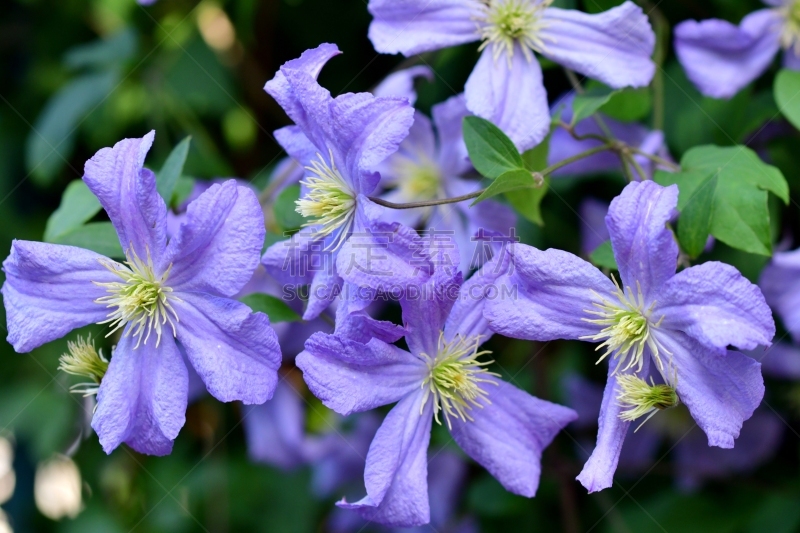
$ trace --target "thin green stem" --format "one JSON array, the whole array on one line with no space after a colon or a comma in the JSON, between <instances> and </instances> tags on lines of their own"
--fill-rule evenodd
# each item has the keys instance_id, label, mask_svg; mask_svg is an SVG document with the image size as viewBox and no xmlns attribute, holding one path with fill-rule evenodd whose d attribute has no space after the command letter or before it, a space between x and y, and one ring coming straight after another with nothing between
<instances>
[{"instance_id":1,"label":"thin green stem","mask_svg":"<svg viewBox=\"0 0 800 533\"><path fill-rule=\"evenodd\" d=\"M666 167L673 171L680 171L680 166L673 162L651 153L649 153L638 148L632 146L628 146L628 149L632 152L647 158L659 165Z\"/></svg>"}]
</instances>

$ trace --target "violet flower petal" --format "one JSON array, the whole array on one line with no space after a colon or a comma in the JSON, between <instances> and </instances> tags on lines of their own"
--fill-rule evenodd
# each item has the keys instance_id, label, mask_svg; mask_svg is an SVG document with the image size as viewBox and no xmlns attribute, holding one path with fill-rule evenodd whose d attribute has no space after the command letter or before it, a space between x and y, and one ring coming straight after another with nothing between
<instances>
[{"instance_id":1,"label":"violet flower petal","mask_svg":"<svg viewBox=\"0 0 800 533\"><path fill-rule=\"evenodd\" d=\"M416 79L422 77L432 82L434 78L433 70L428 65L419 65L391 73L377 86L372 91L373 95L377 97L389 97L393 96L406 98L411 106L415 103L417 98L417 94L414 85Z\"/></svg>"}]
</instances>

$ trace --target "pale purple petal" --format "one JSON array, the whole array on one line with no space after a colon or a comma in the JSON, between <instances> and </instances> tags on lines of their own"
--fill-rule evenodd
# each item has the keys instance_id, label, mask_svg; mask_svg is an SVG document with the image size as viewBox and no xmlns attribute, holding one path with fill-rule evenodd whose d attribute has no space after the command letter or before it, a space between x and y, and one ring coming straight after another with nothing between
<instances>
[{"instance_id":1,"label":"pale purple petal","mask_svg":"<svg viewBox=\"0 0 800 533\"><path fill-rule=\"evenodd\" d=\"M92 426L98 436L104 451L108 454L124 442L138 452L155 455L168 455L172 449L172 442L177 436L185 421L188 393L188 373L175 341L169 336L163 336L157 348L154 337L134 348L138 341L134 336L123 334L113 353L108 370L103 378L97 397L97 407L92 420Z\"/></svg>"},{"instance_id":2,"label":"pale purple petal","mask_svg":"<svg viewBox=\"0 0 800 533\"><path fill-rule=\"evenodd\" d=\"M699 22L692 20L683 22L675 27L675 51L688 77L704 95L716 98L729 98L758 77L768 68L780 47L779 40L782 22L780 14L770 9L763 9L747 15L738 27L724 20L712 19Z\"/></svg>"},{"instance_id":3,"label":"pale purple petal","mask_svg":"<svg viewBox=\"0 0 800 533\"><path fill-rule=\"evenodd\" d=\"M608 203L592 198L586 198L581 204L579 208L579 215L581 226L581 253L587 257L604 242L609 239L608 229L605 224L605 217L608 211Z\"/></svg>"},{"instance_id":4,"label":"pale purple petal","mask_svg":"<svg viewBox=\"0 0 800 533\"><path fill-rule=\"evenodd\" d=\"M112 282L120 280L100 263L109 259L85 249L68 246L26 241L14 240L8 257L3 264L6 280L2 288L8 331L7 341L20 353L27 352L43 344L59 338L76 328L105 320L109 310L104 306L93 301L106 295L106 290L92 282Z\"/></svg>"},{"instance_id":5,"label":"pale purple petal","mask_svg":"<svg viewBox=\"0 0 800 533\"><path fill-rule=\"evenodd\" d=\"M292 120L309 138L318 148L324 146L324 138L317 134L317 127L318 117L313 114L320 112L315 108L323 108L327 112L327 106L331 99L330 93L314 82L327 61L341 53L335 44L323 43L316 48L307 50L298 58L285 63L272 79L266 83L264 90L274 98ZM286 71L292 71L305 73L311 83L307 83L302 87L303 91L298 95L298 88L289 81L286 75Z\"/></svg>"},{"instance_id":6,"label":"pale purple petal","mask_svg":"<svg viewBox=\"0 0 800 533\"><path fill-rule=\"evenodd\" d=\"M246 404L260 404L271 398L277 382L277 370L281 363L281 354L276 335L270 326L268 317L262 313L254 313L245 305L235 300L202 294L185 292L177 294L181 301L172 303L180 320L177 324L177 336L193 366L205 383L209 392L217 399L224 402L239 400Z\"/></svg>"},{"instance_id":7,"label":"pale purple petal","mask_svg":"<svg viewBox=\"0 0 800 533\"><path fill-rule=\"evenodd\" d=\"M747 354L762 363L762 370L764 374L778 379L800 380L800 347L786 343L776 343L765 351L754 355L752 352Z\"/></svg>"},{"instance_id":8,"label":"pale purple petal","mask_svg":"<svg viewBox=\"0 0 800 533\"><path fill-rule=\"evenodd\" d=\"M518 45L516 45L510 62L504 54L495 59L491 47L483 51L465 86L466 103L469 110L473 113L492 122L508 135L520 151L524 151L536 145L544 139L550 128L550 115L539 62L534 58L527 59Z\"/></svg>"},{"instance_id":9,"label":"pale purple petal","mask_svg":"<svg viewBox=\"0 0 800 533\"><path fill-rule=\"evenodd\" d=\"M458 500L468 476L468 466L459 454L444 448L440 452L430 452L428 462L429 496L431 507L431 520L430 524L432 528L447 528L458 506Z\"/></svg>"},{"instance_id":10,"label":"pale purple petal","mask_svg":"<svg viewBox=\"0 0 800 533\"><path fill-rule=\"evenodd\" d=\"M782 62L784 67L791 70L800 70L800 57L795 52L794 47L789 48L784 50Z\"/></svg>"},{"instance_id":11,"label":"pale purple petal","mask_svg":"<svg viewBox=\"0 0 800 533\"><path fill-rule=\"evenodd\" d=\"M152 256L155 264L159 266L166 242L166 205L157 191L155 176L152 171L143 168L144 160L153 142L155 132L152 131L140 139L125 139L115 144L113 148L103 148L86 162L83 180L89 188L96 196L106 211L117 232L123 250L127 250L132 246L135 253L142 259Z\"/></svg>"},{"instance_id":12,"label":"pale purple petal","mask_svg":"<svg viewBox=\"0 0 800 533\"><path fill-rule=\"evenodd\" d=\"M355 415L354 429L348 433L343 434L338 431L330 436L331 451L314 463L311 483L314 494L326 497L346 484L362 477L369 447L382 421L374 411Z\"/></svg>"},{"instance_id":13,"label":"pale purple petal","mask_svg":"<svg viewBox=\"0 0 800 533\"><path fill-rule=\"evenodd\" d=\"M389 344L396 342L405 335L405 328L388 321L375 320L362 310L350 312L340 312L341 307L337 309L336 324L336 335L361 343L365 344L374 338Z\"/></svg>"},{"instance_id":14,"label":"pale purple petal","mask_svg":"<svg viewBox=\"0 0 800 533\"><path fill-rule=\"evenodd\" d=\"M654 32L642 8L628 1L619 6L598 14L591 14L569 9L549 8L544 12L543 21L544 25L538 36L544 43L542 53L547 58L584 75L598 80L613 88L631 87L643 87L649 84L655 72L655 65L651 59L656 41Z\"/></svg>"},{"instance_id":15,"label":"pale purple petal","mask_svg":"<svg viewBox=\"0 0 800 533\"><path fill-rule=\"evenodd\" d=\"M386 525L407 527L427 524L430 520L430 513L427 480L427 454L432 422L432 401L423 402L424 395L419 391L404 398L389 412L371 444L366 462L365 481L367 495L358 502L350 503L343 501L336 503L339 507L355 510L365 519Z\"/></svg>"},{"instance_id":16,"label":"pale purple petal","mask_svg":"<svg viewBox=\"0 0 800 533\"><path fill-rule=\"evenodd\" d=\"M283 469L288 470L304 464L307 459L304 429L305 425L305 411L303 399L285 379L278 382L272 400L260 405L246 406L243 411L242 422L244 427L248 456L252 461L268 464Z\"/></svg>"},{"instance_id":17,"label":"pale purple petal","mask_svg":"<svg viewBox=\"0 0 800 533\"><path fill-rule=\"evenodd\" d=\"M611 203L606 219L613 249L623 286L630 289L635 295L640 287L648 306L663 283L674 275L677 267L678 247L673 234L667 226L667 222L675 216L678 196L678 187L674 185L665 188L651 181L630 183Z\"/></svg>"},{"instance_id":18,"label":"pale purple petal","mask_svg":"<svg viewBox=\"0 0 800 533\"><path fill-rule=\"evenodd\" d=\"M379 85L374 88L372 92L375 97L405 97L412 106L417 100L417 94L414 85L416 79L422 77L432 82L434 78L433 70L428 65L418 65L389 74Z\"/></svg>"},{"instance_id":19,"label":"pale purple petal","mask_svg":"<svg viewBox=\"0 0 800 533\"><path fill-rule=\"evenodd\" d=\"M454 275L447 275L437 271L431 279L424 285L409 286L406 295L401 301L403 321L407 331L405 338L409 348L413 354L427 354L431 356L437 352L440 338L453 305L458 300L462 277L460 272ZM417 288L421 290L411 290Z\"/></svg>"},{"instance_id":20,"label":"pale purple petal","mask_svg":"<svg viewBox=\"0 0 800 533\"><path fill-rule=\"evenodd\" d=\"M461 93L431 107L431 112L439 140L439 151L438 162L440 167L445 175L459 176L472 169L462 131L464 117L469 115L465 95Z\"/></svg>"},{"instance_id":21,"label":"pale purple petal","mask_svg":"<svg viewBox=\"0 0 800 533\"><path fill-rule=\"evenodd\" d=\"M310 166L313 160L317 159L317 155L320 151L308 138L299 126L294 125L281 128L273 132L275 139L280 145L295 162L299 163L300 171L296 174L300 176L305 173L305 167Z\"/></svg>"},{"instance_id":22,"label":"pale purple petal","mask_svg":"<svg viewBox=\"0 0 800 533\"><path fill-rule=\"evenodd\" d=\"M624 441L631 423L620 419L619 415L623 409L618 403L619 387L615 372L617 364L608 364L608 376L604 392L598 420L598 435L594 450L576 479L591 493L611 487L613 483L613 479L619 460ZM650 364L649 357L644 356L643 366L639 376L647 376Z\"/></svg>"},{"instance_id":23,"label":"pale purple petal","mask_svg":"<svg viewBox=\"0 0 800 533\"><path fill-rule=\"evenodd\" d=\"M315 275L321 272L336 274L332 255L324 252L325 242L319 238L316 228L305 228L289 238L275 243L268 248L262 258L262 262L267 272L282 284L290 284L303 285L311 283Z\"/></svg>"},{"instance_id":24,"label":"pale purple petal","mask_svg":"<svg viewBox=\"0 0 800 533\"><path fill-rule=\"evenodd\" d=\"M769 345L775 333L775 325L770 311L759 288L747 280L732 266L714 261L691 267L678 273L667 281L654 297L656 302L654 317L663 317L662 328L682 331L708 347L724 353L727 346L732 345L742 349L752 349L759 345L765 346Z\"/></svg>"},{"instance_id":25,"label":"pale purple petal","mask_svg":"<svg viewBox=\"0 0 800 533\"><path fill-rule=\"evenodd\" d=\"M297 355L296 364L303 372L308 387L326 406L343 415L366 410L396 402L413 391L420 390L427 368L422 360L393 345L374 339L365 344L338 336L316 333L306 341L306 350Z\"/></svg>"},{"instance_id":26,"label":"pale purple petal","mask_svg":"<svg viewBox=\"0 0 800 533\"><path fill-rule=\"evenodd\" d=\"M256 196L249 188L237 185L236 180L229 180L221 185L215 184L188 206L186 219L180 228L178 236L170 241L167 253L168 261L172 266L168 280L170 286L176 291L198 291L229 297L238 293L251 278L259 264L265 233L263 213Z\"/></svg>"},{"instance_id":27,"label":"pale purple petal","mask_svg":"<svg viewBox=\"0 0 800 533\"><path fill-rule=\"evenodd\" d=\"M510 492L532 498L537 491L541 469L541 454L563 427L577 418L577 414L571 409L536 398L499 379L489 378L491 383L483 383L484 391L488 393L491 403L471 410L468 414L475 420L466 422L453 417L451 435L466 453L485 468Z\"/></svg>"},{"instance_id":28,"label":"pale purple petal","mask_svg":"<svg viewBox=\"0 0 800 533\"><path fill-rule=\"evenodd\" d=\"M379 165L377 169L381 175L383 188L397 187L409 178L405 170L407 165L411 163L422 166L434 163L436 159L436 139L430 119L421 112L417 110L414 115L414 121L409 130L408 135L401 143L398 150ZM415 197L408 197L400 187L386 194L385 199L398 203L420 200ZM395 217L404 215L419 218L424 210L415 209L407 210L390 210L386 221L400 221Z\"/></svg>"},{"instance_id":29,"label":"pale purple petal","mask_svg":"<svg viewBox=\"0 0 800 533\"><path fill-rule=\"evenodd\" d=\"M693 428L690 433L679 441L675 448L675 465L679 485L686 489L696 489L706 479L720 479L754 470L773 456L779 447L783 433L783 422L773 413L765 409L759 409L742 426L741 433L733 449L724 449L708 446L707 440L699 428Z\"/></svg>"},{"instance_id":30,"label":"pale purple petal","mask_svg":"<svg viewBox=\"0 0 800 533\"><path fill-rule=\"evenodd\" d=\"M764 394L764 387L760 364L751 358L733 350L723 354L708 348L679 332L662 332L657 330L653 332L669 353L677 374L676 388L681 402L687 406L692 416L708 437L708 445L724 448L733 448L743 422L749 418L761 402ZM669 367L668 372L674 371Z\"/></svg>"},{"instance_id":31,"label":"pale purple petal","mask_svg":"<svg viewBox=\"0 0 800 533\"><path fill-rule=\"evenodd\" d=\"M759 283L767 302L781 319L795 341L800 343L800 249L788 252L778 252L774 254L772 260L763 270L760 278Z\"/></svg>"},{"instance_id":32,"label":"pale purple petal","mask_svg":"<svg viewBox=\"0 0 800 533\"><path fill-rule=\"evenodd\" d=\"M514 271L498 279L497 285L510 287L511 293L487 300L485 315L494 331L510 337L532 340L577 339L583 336L596 334L599 327L584 320L592 317L587 312L599 298L614 299L614 284L591 264L567 252L551 249L543 252L527 245L516 244L512 249Z\"/></svg>"},{"instance_id":33,"label":"pale purple petal","mask_svg":"<svg viewBox=\"0 0 800 533\"><path fill-rule=\"evenodd\" d=\"M479 40L474 17L481 13L482 6L479 0L370 0L368 10L374 18L369 28L369 37L376 51L389 54L402 53L407 56Z\"/></svg>"}]
</instances>

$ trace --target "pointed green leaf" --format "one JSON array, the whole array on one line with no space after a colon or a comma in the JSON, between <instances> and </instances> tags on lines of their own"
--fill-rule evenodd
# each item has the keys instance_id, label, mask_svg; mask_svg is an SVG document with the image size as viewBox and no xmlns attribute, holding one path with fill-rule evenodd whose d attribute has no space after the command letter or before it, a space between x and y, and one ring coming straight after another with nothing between
<instances>
[{"instance_id":1,"label":"pointed green leaf","mask_svg":"<svg viewBox=\"0 0 800 533\"><path fill-rule=\"evenodd\" d=\"M282 300L273 296L261 293L254 293L243 297L239 300L248 306L255 312L262 312L268 315L271 323L288 322L300 321L301 317Z\"/></svg>"},{"instance_id":2,"label":"pointed green leaf","mask_svg":"<svg viewBox=\"0 0 800 533\"><path fill-rule=\"evenodd\" d=\"M798 129L800 129L800 72L783 68L776 77L773 88L775 101L781 113Z\"/></svg>"},{"instance_id":3,"label":"pointed green leaf","mask_svg":"<svg viewBox=\"0 0 800 533\"><path fill-rule=\"evenodd\" d=\"M464 117L463 126L464 137L472 164L481 175L494 179L507 172L524 168L523 160L512 141L496 126L487 120L474 116Z\"/></svg>"},{"instance_id":4,"label":"pointed green leaf","mask_svg":"<svg viewBox=\"0 0 800 533\"><path fill-rule=\"evenodd\" d=\"M277 197L273 205L273 209L276 223L285 231L294 231L299 229L307 220L296 211L296 203L300 194L300 189L299 185L293 185L283 190Z\"/></svg>"},{"instance_id":5,"label":"pointed green leaf","mask_svg":"<svg viewBox=\"0 0 800 533\"><path fill-rule=\"evenodd\" d=\"M170 205L174 189L179 178L182 174L184 165L187 157L191 141L191 136L188 136L175 146L163 165L161 169L157 174L157 188L159 193L167 204Z\"/></svg>"},{"instance_id":6,"label":"pointed green leaf","mask_svg":"<svg viewBox=\"0 0 800 533\"><path fill-rule=\"evenodd\" d=\"M92 218L101 210L101 205L95 196L82 180L74 180L67 187L64 192L59 206L48 219L43 239L48 242L55 242L54 239L79 227Z\"/></svg>"},{"instance_id":7,"label":"pointed green leaf","mask_svg":"<svg viewBox=\"0 0 800 533\"><path fill-rule=\"evenodd\" d=\"M598 87L587 91L583 94L574 96L572 108L573 112L571 123L573 125L590 116L599 110L604 105L618 92L606 87Z\"/></svg>"},{"instance_id":8,"label":"pointed green leaf","mask_svg":"<svg viewBox=\"0 0 800 533\"><path fill-rule=\"evenodd\" d=\"M64 234L60 235L53 240L54 243L79 247L91 250L102 255L115 258L123 258L124 254L114 227L110 222L95 222L84 225Z\"/></svg>"},{"instance_id":9,"label":"pointed green leaf","mask_svg":"<svg viewBox=\"0 0 800 533\"><path fill-rule=\"evenodd\" d=\"M535 181L533 175L529 170L510 170L503 174L493 181L479 197L475 199L471 205L474 205L484 200L503 193L520 189L538 188L543 184Z\"/></svg>"},{"instance_id":10,"label":"pointed green leaf","mask_svg":"<svg viewBox=\"0 0 800 533\"><path fill-rule=\"evenodd\" d=\"M521 189L506 193L505 197L511 206L524 218L540 226L545 225L541 213L541 201L545 196L549 188L550 179L547 177L541 187ZM548 135L542 143L522 154L526 168L531 171L543 171L547 166L547 161L548 157L550 136Z\"/></svg>"},{"instance_id":11,"label":"pointed green leaf","mask_svg":"<svg viewBox=\"0 0 800 533\"><path fill-rule=\"evenodd\" d=\"M682 159L680 173L657 172L654 180L663 185L677 184L680 190L678 208L681 212L678 235L682 246L690 255L699 254L709 233L729 246L751 253L771 255L770 217L768 207L768 191L788 203L788 186L781 172L776 168L763 162L751 149L741 146L727 147L701 146L689 150Z\"/></svg>"},{"instance_id":12,"label":"pointed green leaf","mask_svg":"<svg viewBox=\"0 0 800 533\"><path fill-rule=\"evenodd\" d=\"M71 48L65 53L63 61L65 66L74 69L86 67L100 67L117 64L131 58L136 52L137 46L137 36L133 28L126 28L105 39L101 39Z\"/></svg>"},{"instance_id":13,"label":"pointed green leaf","mask_svg":"<svg viewBox=\"0 0 800 533\"><path fill-rule=\"evenodd\" d=\"M652 97L650 89L646 86L641 88L628 88L618 91L603 105L599 108L599 112L612 118L624 122L632 122L644 119L650 114L652 107Z\"/></svg>"},{"instance_id":14,"label":"pointed green leaf","mask_svg":"<svg viewBox=\"0 0 800 533\"><path fill-rule=\"evenodd\" d=\"M612 270L617 270L618 268L610 240L607 240L600 244L590 255L590 260L595 266Z\"/></svg>"}]
</instances>

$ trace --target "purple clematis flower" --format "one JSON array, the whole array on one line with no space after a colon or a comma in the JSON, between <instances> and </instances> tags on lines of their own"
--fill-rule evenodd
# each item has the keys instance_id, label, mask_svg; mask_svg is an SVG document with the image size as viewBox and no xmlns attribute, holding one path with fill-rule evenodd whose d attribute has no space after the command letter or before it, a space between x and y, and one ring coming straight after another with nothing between
<instances>
[{"instance_id":1,"label":"purple clematis flower","mask_svg":"<svg viewBox=\"0 0 800 533\"><path fill-rule=\"evenodd\" d=\"M363 518L387 525L409 527L429 523L430 517L426 457L433 420L445 422L455 440L467 454L487 469L511 492L532 497L538 487L541 453L560 430L576 416L572 410L536 398L499 379L484 367L489 363L479 360L489 352L480 350L480 344L492 334L481 314L483 288L496 277L495 258L463 285L460 273L452 274L452 270L440 269L417 291L418 298L407 297L401 301L405 329L376 328L377 322L362 316L360 330L354 325L333 335L315 334L306 342L306 350L297 356L297 362L311 391L328 407L341 414L364 411L396 402L376 434L366 459L365 480L367 495L356 503L338 502L340 507L357 511ZM409 352L393 345L404 333Z\"/></svg>"},{"instance_id":2,"label":"purple clematis flower","mask_svg":"<svg viewBox=\"0 0 800 533\"><path fill-rule=\"evenodd\" d=\"M623 123L604 116L604 122L615 138L646 153L659 156L667 160L672 161L665 142L663 132L650 130L638 123ZM602 145L601 141L594 139L577 140L563 128L555 128L551 135L548 156L548 164L552 165L590 149ZM619 156L611 151L605 151L576 161L555 171L552 176L571 176L592 174L622 170ZM656 169L668 170L658 165L644 155L636 154L634 158L644 171L645 175L640 175L635 167L630 168L636 180L651 179ZM590 117L579 122L575 127L575 132L580 135L605 135L595 120ZM574 93L570 93L553 106L553 112L562 107L561 118L566 123L571 123Z\"/></svg>"},{"instance_id":3,"label":"purple clematis flower","mask_svg":"<svg viewBox=\"0 0 800 533\"><path fill-rule=\"evenodd\" d=\"M764 269L760 277L759 284L769 305L773 308L796 343L800 343L800 276L800 249L787 252L778 252L774 254L772 260Z\"/></svg>"},{"instance_id":4,"label":"purple clematis flower","mask_svg":"<svg viewBox=\"0 0 800 533\"><path fill-rule=\"evenodd\" d=\"M630 1L603 13L594 15L551 7L552 0L370 0L368 8L374 18L369 30L369 36L377 52L410 55L481 40L481 57L465 85L466 103L470 111L493 122L506 132L521 151L538 144L548 134L550 123L546 91L542 82L542 70L533 52L615 88L647 86L654 75L655 66L651 59L655 43L655 36L646 16L640 8Z\"/></svg>"},{"instance_id":5,"label":"purple clematis flower","mask_svg":"<svg viewBox=\"0 0 800 533\"><path fill-rule=\"evenodd\" d=\"M701 21L692 20L683 22L675 27L675 47L676 53L689 78L703 95L718 98L730 98L759 76L769 67L777 53L782 49L784 67L800 71L800 5L794 0L763 0L769 7L749 14L736 26L724 20L712 19Z\"/></svg>"},{"instance_id":6,"label":"purple clematis flower","mask_svg":"<svg viewBox=\"0 0 800 533\"><path fill-rule=\"evenodd\" d=\"M678 187L662 187L650 181L630 183L611 204L606 220L622 284L610 281L598 269L578 257L559 250L542 251L519 244L509 251L514 270L498 279L498 284L518 288L517 301L498 299L488 301L484 313L494 331L513 337L532 340L575 339L599 342L604 352L599 360L609 359L608 379L602 401L597 444L578 479L591 493L611 486L619 455L630 422L682 402L708 437L709 445L732 449L744 420L748 419L763 398L764 388L759 362L726 347L732 345L746 350L770 343L775 331L773 319L760 290L729 265L712 261L677 272L678 247L667 223L676 213ZM646 383L652 365L664 384Z\"/></svg>"},{"instance_id":7,"label":"purple clematis flower","mask_svg":"<svg viewBox=\"0 0 800 533\"><path fill-rule=\"evenodd\" d=\"M463 94L455 96L432 108L433 122L418 110L408 136L395 154L386 159L380 168L383 186L391 190L382 197L386 200L397 203L433 200L464 195L480 190L480 181L463 177L473 171L462 135L462 120L468 115ZM483 263L482 247L475 247L476 235L485 236L490 235L507 236L516 223L516 216L510 208L495 201L490 200L471 207L463 203L441 205L430 208L394 210L386 214L389 218L411 227L422 227L452 235L461 253L461 272L469 272Z\"/></svg>"},{"instance_id":8,"label":"purple clematis flower","mask_svg":"<svg viewBox=\"0 0 800 533\"><path fill-rule=\"evenodd\" d=\"M366 197L376 189L381 175L374 170L387 157L397 150L413 121L413 109L403 97L376 97L368 93L344 94L334 98L316 82L316 76L327 61L340 52L334 44L323 44L284 64L274 78L266 84L265 90L274 97L296 124L276 131L274 135L287 152L307 170L297 210L309 219L307 227L287 241L276 243L266 251L262 261L269 272L282 283L310 284L309 303L304 315L305 320L317 317L339 293L343 282L372 289L405 285L410 282L423 280L429 275L426 270L410 264L416 233L409 228L379 221L384 210Z\"/></svg>"},{"instance_id":9,"label":"purple clematis flower","mask_svg":"<svg viewBox=\"0 0 800 533\"><path fill-rule=\"evenodd\" d=\"M128 260L123 264L82 248L17 240L3 265L7 278L2 291L7 312L8 340L18 352L26 352L90 323L110 323L112 331L123 330L100 387L92 424L107 454L124 442L141 453L166 455L185 420L189 380L183 353L215 397L222 401L240 400L249 404L261 404L273 396L281 353L267 316L231 299L248 280L256 267L264 236L263 216L257 199L251 190L238 186L234 180L212 186L188 207L186 218L175 238L167 239L166 206L156 190L155 174L141 166L155 136L153 131L141 139L127 139L96 153L85 165L84 182L97 197L113 223Z\"/></svg>"}]
</instances>

